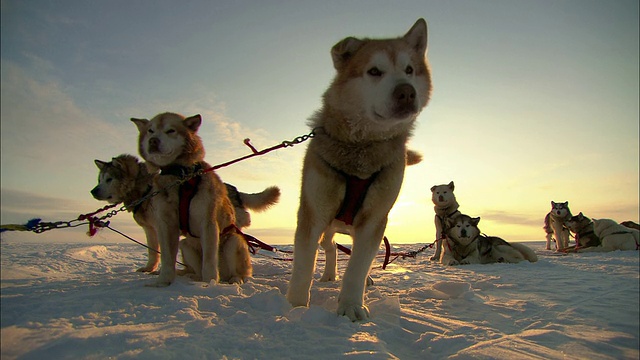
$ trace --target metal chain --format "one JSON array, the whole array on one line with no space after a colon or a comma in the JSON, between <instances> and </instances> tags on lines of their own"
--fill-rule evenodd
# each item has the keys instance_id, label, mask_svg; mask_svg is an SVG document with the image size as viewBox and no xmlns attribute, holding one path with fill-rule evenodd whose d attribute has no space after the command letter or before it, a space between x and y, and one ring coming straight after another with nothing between
<instances>
[{"instance_id":1,"label":"metal chain","mask_svg":"<svg viewBox=\"0 0 640 360\"><path fill-rule=\"evenodd\" d=\"M77 227L89 224L97 224L101 226L104 220L116 216L118 213L127 211L127 209L132 209L153 197L176 186L179 186L197 176L201 176L214 169L221 167L220 165L205 169L200 169L193 171L189 174L182 177L177 181L161 189L153 191L130 204L126 204L99 217L93 216L96 214L109 208L116 206L118 204L111 204L92 213L81 215L76 219L68 221L46 222L41 222L36 225L30 230L35 233L42 233L54 229ZM315 131L320 128L315 128L308 134L299 136L290 141L284 141L278 145L252 154L224 164L224 166L255 156L262 155L277 149L290 147L302 143L315 136Z\"/></svg>"}]
</instances>

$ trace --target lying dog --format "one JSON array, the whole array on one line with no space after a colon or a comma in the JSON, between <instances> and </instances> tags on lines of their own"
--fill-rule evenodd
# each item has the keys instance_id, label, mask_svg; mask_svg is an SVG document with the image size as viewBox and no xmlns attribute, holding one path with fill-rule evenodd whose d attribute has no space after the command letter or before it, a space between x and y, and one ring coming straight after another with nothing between
<instances>
[{"instance_id":1,"label":"lying dog","mask_svg":"<svg viewBox=\"0 0 640 360\"><path fill-rule=\"evenodd\" d=\"M608 252L618 250L636 250L639 248L640 236L640 230L629 228L622 225L611 219L593 219L592 224L594 234L601 240L601 245L590 247L577 249L578 252Z\"/></svg>"},{"instance_id":2,"label":"lying dog","mask_svg":"<svg viewBox=\"0 0 640 360\"><path fill-rule=\"evenodd\" d=\"M159 276L154 286L169 286L177 276L175 267L180 233L187 238L187 243L195 246L184 246L183 259L193 267L194 277L208 283L212 281L241 282L251 276L252 269L248 246L236 229L234 208L227 194L227 190L220 178L212 171L200 173L211 166L204 161L205 152L200 138L197 133L202 121L201 116L197 115L186 118L176 113L162 113L150 120L144 119L131 119L136 125L139 131L138 150L151 171L161 170L153 181L153 190L161 192L150 200L161 253L161 267ZM180 190L175 184L182 179L191 179L180 184ZM218 251L222 249L225 257L220 259Z\"/></svg>"},{"instance_id":3,"label":"lying dog","mask_svg":"<svg viewBox=\"0 0 640 360\"><path fill-rule=\"evenodd\" d=\"M445 265L480 264L480 257L477 242L480 232L477 226L481 218L472 218L467 215L461 214L454 218L447 218L445 222L446 232L446 237L442 243L442 250L440 262Z\"/></svg>"},{"instance_id":4,"label":"lying dog","mask_svg":"<svg viewBox=\"0 0 640 360\"><path fill-rule=\"evenodd\" d=\"M480 235L478 239L478 248L481 264L496 263L518 263L525 260L531 262L535 262L539 259L533 250L525 245L520 243L510 243L498 237Z\"/></svg>"},{"instance_id":5,"label":"lying dog","mask_svg":"<svg viewBox=\"0 0 640 360\"><path fill-rule=\"evenodd\" d=\"M323 97L323 106L311 119L310 124L315 133L306 151L302 173L302 183L297 225L295 236L293 270L287 293L287 300L294 306L308 306L319 241L335 220L348 227L354 246L343 280L338 302L337 314L349 317L352 321L368 319L370 313L364 303L365 283L372 263L376 255L386 227L388 213L396 201L403 179L406 162L406 144L411 134L417 116L429 100L431 89L430 71L425 58L427 46L427 27L424 19L419 19L405 36L394 39L374 40L349 37L336 44L331 51L337 75Z\"/></svg>"},{"instance_id":6,"label":"lying dog","mask_svg":"<svg viewBox=\"0 0 640 360\"><path fill-rule=\"evenodd\" d=\"M551 200L551 211L545 216L544 223L544 229L546 233L546 249L550 251L551 247L550 246L552 238L556 244L556 250L560 251L569 246L569 230L564 225L572 216L572 215L567 202L561 203L557 203Z\"/></svg>"},{"instance_id":7,"label":"lying dog","mask_svg":"<svg viewBox=\"0 0 640 360\"><path fill-rule=\"evenodd\" d=\"M440 260L441 256L442 242L445 235L445 223L448 218L454 219L461 214L459 210L458 211L459 205L454 194L454 182L452 181L446 185L436 185L431 188L432 196L432 201L434 205L435 216L434 221L436 229L436 249L434 255L429 259L435 261Z\"/></svg>"},{"instance_id":8,"label":"lying dog","mask_svg":"<svg viewBox=\"0 0 640 360\"><path fill-rule=\"evenodd\" d=\"M535 263L538 259L534 251L525 245L518 243L510 243L498 237L481 235L481 232L478 226L480 218L472 218L463 214L455 218L447 220L447 236L444 242L441 263L447 265L469 264L508 263L518 263L525 260Z\"/></svg>"},{"instance_id":9,"label":"lying dog","mask_svg":"<svg viewBox=\"0 0 640 360\"><path fill-rule=\"evenodd\" d=\"M602 243L600 238L595 234L593 221L580 212L579 214L570 218L565 224L568 229L575 234L576 248L584 248L601 246Z\"/></svg>"}]
</instances>

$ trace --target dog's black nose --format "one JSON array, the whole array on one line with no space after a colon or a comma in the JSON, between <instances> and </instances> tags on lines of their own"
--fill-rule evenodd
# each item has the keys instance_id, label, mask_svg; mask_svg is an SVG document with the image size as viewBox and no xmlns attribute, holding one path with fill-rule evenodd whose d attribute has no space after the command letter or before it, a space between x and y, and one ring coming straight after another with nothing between
<instances>
[{"instance_id":1,"label":"dog's black nose","mask_svg":"<svg viewBox=\"0 0 640 360\"><path fill-rule=\"evenodd\" d=\"M93 188L90 192L94 198L95 197L97 196L99 192L99 188L97 187Z\"/></svg>"},{"instance_id":2,"label":"dog's black nose","mask_svg":"<svg viewBox=\"0 0 640 360\"><path fill-rule=\"evenodd\" d=\"M160 146L160 139L159 139L156 137L151 137L153 138L149 138L149 150L153 151L157 151Z\"/></svg>"},{"instance_id":3,"label":"dog's black nose","mask_svg":"<svg viewBox=\"0 0 640 360\"><path fill-rule=\"evenodd\" d=\"M396 86L393 92L393 97L398 104L413 104L416 97L416 93L415 89L412 85L404 83L406 84L401 84Z\"/></svg>"},{"instance_id":4,"label":"dog's black nose","mask_svg":"<svg viewBox=\"0 0 640 360\"><path fill-rule=\"evenodd\" d=\"M462 229L461 232L461 237L467 237L467 233L466 229Z\"/></svg>"}]
</instances>

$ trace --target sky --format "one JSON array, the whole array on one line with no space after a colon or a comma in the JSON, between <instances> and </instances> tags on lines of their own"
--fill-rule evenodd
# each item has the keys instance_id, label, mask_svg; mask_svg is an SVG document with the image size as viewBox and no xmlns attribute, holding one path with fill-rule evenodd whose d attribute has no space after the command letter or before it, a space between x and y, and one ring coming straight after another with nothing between
<instances>
[{"instance_id":1,"label":"sky","mask_svg":"<svg viewBox=\"0 0 640 360\"><path fill-rule=\"evenodd\" d=\"M348 36L379 38L403 36L420 16L428 20L428 52L434 87L430 103L420 114L409 147L423 154L423 162L407 169L401 194L390 214L386 234L393 244L428 243L436 239L430 187L455 181L455 191L462 213L481 218L479 226L484 233L513 241L544 239L543 221L552 201L569 203L572 213L621 221L639 219L639 10L637 1L542 0L362 1L87 1L1 0L1 183L1 224L22 223L34 217L47 221L70 220L103 206L88 193L98 181L94 159L108 160L122 153L137 154L137 130L129 118L148 118L165 111L204 116L200 131L210 164L218 164L250 153L242 143L246 137L260 150L310 132L306 120L321 106L321 97L335 74L329 51L334 44ZM246 192L258 192L274 184L282 189L281 203L263 213L253 213L253 225L245 231L270 244L292 244L296 221L304 143L216 171L223 180ZM105 229L89 239L85 228L53 230L44 234L6 233L2 236L33 241L129 241ZM111 226L143 241L144 235L126 212L111 219Z\"/></svg>"}]
</instances>

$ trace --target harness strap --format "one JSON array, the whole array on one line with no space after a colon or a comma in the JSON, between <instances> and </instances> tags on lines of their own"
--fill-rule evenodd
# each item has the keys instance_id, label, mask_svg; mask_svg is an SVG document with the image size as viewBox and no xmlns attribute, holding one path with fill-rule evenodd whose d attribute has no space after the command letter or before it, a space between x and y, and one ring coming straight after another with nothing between
<instances>
[{"instance_id":1,"label":"harness strap","mask_svg":"<svg viewBox=\"0 0 640 360\"><path fill-rule=\"evenodd\" d=\"M142 204L145 202L141 202L134 206L134 208L130 210L134 215L139 211L142 206ZM142 198L146 197L152 190L153 189L152 186L149 185L147 189L143 195L140 197Z\"/></svg>"},{"instance_id":2,"label":"harness strap","mask_svg":"<svg viewBox=\"0 0 640 360\"><path fill-rule=\"evenodd\" d=\"M184 234L188 233L190 236L195 237L190 231L189 226L190 204L197 192L198 186L201 181L201 176L195 176L180 185L179 190L179 215L180 231ZM181 178L184 178L192 173L195 173L202 169L202 164L198 163L191 168L179 165L172 165L161 169L160 175L168 175L177 176Z\"/></svg>"},{"instance_id":3,"label":"harness strap","mask_svg":"<svg viewBox=\"0 0 640 360\"><path fill-rule=\"evenodd\" d=\"M366 179L361 179L357 177L343 173L346 179L346 186L344 198L341 208L335 218L336 219L342 221L347 225L352 225L355 217L362 205L366 197L367 192L369 188L374 181L378 173L376 173Z\"/></svg>"}]
</instances>

